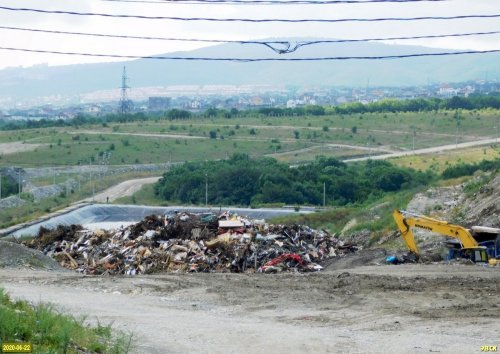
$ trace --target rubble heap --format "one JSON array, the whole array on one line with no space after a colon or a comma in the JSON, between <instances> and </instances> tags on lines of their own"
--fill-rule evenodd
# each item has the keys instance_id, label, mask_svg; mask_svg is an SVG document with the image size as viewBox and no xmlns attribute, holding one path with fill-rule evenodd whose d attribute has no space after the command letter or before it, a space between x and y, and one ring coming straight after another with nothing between
<instances>
[{"instance_id":1,"label":"rubble heap","mask_svg":"<svg viewBox=\"0 0 500 354\"><path fill-rule=\"evenodd\" d=\"M198 272L277 272L286 270L297 271L315 271L323 269L318 263L328 258L340 256L358 250L355 244L347 244L323 230L317 230L301 225L286 226L269 224L262 220L253 220L226 212L219 215L211 213L201 214L177 213L163 217L152 215L138 223L122 229L107 232L100 230L94 232L74 225L68 227L60 226L54 230L41 229L37 237L26 245L40 250L57 260L62 266L86 274L123 274L132 275L162 271L173 272L179 271Z\"/></svg>"}]
</instances>

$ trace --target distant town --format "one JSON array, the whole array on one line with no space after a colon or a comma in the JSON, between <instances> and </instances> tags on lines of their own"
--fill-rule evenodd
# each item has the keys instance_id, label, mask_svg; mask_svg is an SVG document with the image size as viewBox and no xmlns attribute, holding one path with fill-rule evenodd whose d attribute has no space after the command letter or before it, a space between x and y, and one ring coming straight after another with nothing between
<instances>
[{"instance_id":1,"label":"distant town","mask_svg":"<svg viewBox=\"0 0 500 354\"><path fill-rule=\"evenodd\" d=\"M448 84L433 84L415 87L373 87L368 85L363 88L333 87L296 87L281 85L220 85L151 87L127 88L126 92L129 105L128 113L146 113L166 111L172 109L180 109L192 112L201 112L209 108L242 110L268 107L291 108L310 105L336 106L352 102L366 104L386 99L443 98L450 98L455 96L466 97L475 94L489 94L500 93L500 80L478 80L468 82ZM79 95L75 97L52 96L16 102L6 98L0 99L0 119L5 121L24 120L70 120L80 114L99 116L116 113L120 111L120 101L123 97L124 89L119 89L98 91Z\"/></svg>"}]
</instances>

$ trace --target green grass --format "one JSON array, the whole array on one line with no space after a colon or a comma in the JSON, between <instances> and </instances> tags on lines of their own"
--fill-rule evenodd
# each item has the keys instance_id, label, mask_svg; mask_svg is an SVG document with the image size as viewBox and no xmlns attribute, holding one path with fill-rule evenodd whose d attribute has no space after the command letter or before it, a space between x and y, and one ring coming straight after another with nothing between
<instances>
[{"instance_id":1,"label":"green grass","mask_svg":"<svg viewBox=\"0 0 500 354\"><path fill-rule=\"evenodd\" d=\"M125 123L111 123L107 126L95 125L72 127L33 129L0 132L0 142L21 141L27 143L40 143L49 144L32 151L0 156L0 166L12 165L29 166L76 165L79 161L85 163L106 151L111 151L110 164L158 163L172 161L199 161L224 158L235 153L246 153L254 157L286 152L291 153L277 157L291 163L313 160L318 155L324 154L330 156L347 157L360 153L352 148L330 150L321 146L334 143L372 147L384 146L396 150L406 149L419 148L455 143L457 122L455 111L412 113L380 113L295 117L262 117L258 116L241 118L193 118L186 120L165 120ZM483 110L459 112L459 142L476 140L480 138L492 137L497 118L500 114L499 110L487 109ZM139 133L159 134L163 136L151 136L123 135ZM209 139L211 130L217 133L217 139ZM357 133L352 132L352 127L357 127ZM314 150L303 150L313 146Z\"/></svg>"},{"instance_id":2,"label":"green grass","mask_svg":"<svg viewBox=\"0 0 500 354\"><path fill-rule=\"evenodd\" d=\"M448 167L462 163L474 163L483 160L493 160L500 157L500 145L490 145L492 146L476 147L444 152L440 153L415 156L409 156L391 159L390 162L403 167L408 167L423 171L430 169L434 172L441 173Z\"/></svg>"},{"instance_id":3,"label":"green grass","mask_svg":"<svg viewBox=\"0 0 500 354\"><path fill-rule=\"evenodd\" d=\"M72 203L92 196L92 186L87 175L81 175L82 179L79 191L78 189L53 197L44 199L39 202L28 201L20 207L14 208L3 209L0 215L0 228L4 228L13 225L35 219L49 213L70 205ZM160 175L161 171L153 171L151 172L133 172L117 175L106 176L101 179L97 178L94 173L93 182L96 194L101 191L112 186L129 179ZM62 177L58 177L58 183Z\"/></svg>"},{"instance_id":4,"label":"green grass","mask_svg":"<svg viewBox=\"0 0 500 354\"><path fill-rule=\"evenodd\" d=\"M349 221L356 219L356 224L346 233L349 234L365 229L370 231L370 238L367 243L372 244L382 237L393 231L397 231L397 227L392 217L392 213L394 209L400 209L405 207L417 191L416 190L388 194L381 198L373 200L363 204L344 207L308 214L298 214L270 219L269 222L280 224L291 224L293 223L304 224L317 229L324 229L333 234L339 234Z\"/></svg>"},{"instance_id":5,"label":"green grass","mask_svg":"<svg viewBox=\"0 0 500 354\"><path fill-rule=\"evenodd\" d=\"M85 324L85 318L78 318L60 313L51 304L43 304L31 305L25 301L14 301L0 288L0 342L28 342L32 344L35 353L128 353L131 349L132 336L124 333L114 334L110 326L103 326L98 324L95 328Z\"/></svg>"}]
</instances>

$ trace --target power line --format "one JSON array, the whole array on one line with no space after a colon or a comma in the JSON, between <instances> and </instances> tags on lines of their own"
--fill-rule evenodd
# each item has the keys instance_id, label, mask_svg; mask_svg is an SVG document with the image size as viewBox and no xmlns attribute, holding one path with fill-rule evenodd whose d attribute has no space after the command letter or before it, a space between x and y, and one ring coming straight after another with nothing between
<instances>
[{"instance_id":1,"label":"power line","mask_svg":"<svg viewBox=\"0 0 500 354\"><path fill-rule=\"evenodd\" d=\"M195 17L150 16L140 15L111 14L107 13L79 12L73 11L51 10L47 10L28 8L16 8L0 6L0 10L30 12L50 14L61 14L81 16L94 16L112 18L129 18L153 20L191 21L229 22L245 22L260 23L273 22L296 23L305 23L312 22L327 23L350 22L371 22L394 21L408 21L431 20L451 20L460 19L483 18L495 18L500 17L500 14L491 14L487 15L483 14L448 16L433 16L413 17L403 18L399 17L377 18L354 18L332 19L282 19L278 18L270 19L231 18L217 18Z\"/></svg>"},{"instance_id":2,"label":"power line","mask_svg":"<svg viewBox=\"0 0 500 354\"><path fill-rule=\"evenodd\" d=\"M481 51L468 50L464 51L443 52L433 53L420 53L397 55L373 56L344 56L322 57L300 58L285 58L281 57L275 58L237 58L223 57L219 58L215 57L193 57L171 56L147 56L127 55L92 53L57 51L22 48L4 47L0 47L0 50L50 54L67 55L93 57L122 58L120 59L143 59L166 60L204 61L222 61L243 62L284 61L322 61L345 60L370 60L393 59L399 59L421 57L448 56L456 55L493 53L500 52L500 49L487 50Z\"/></svg>"},{"instance_id":3,"label":"power line","mask_svg":"<svg viewBox=\"0 0 500 354\"><path fill-rule=\"evenodd\" d=\"M144 36L122 35L108 34L100 33L78 32L70 31L48 30L32 28L28 28L4 26L0 26L0 29L15 30L22 31L46 33L88 36L96 37L117 38L132 39L151 40L174 41L195 42L218 43L228 43L251 44L276 43L284 44L289 43L286 41L262 41L240 40L207 39L187 38L162 37L152 36Z\"/></svg>"},{"instance_id":4,"label":"power line","mask_svg":"<svg viewBox=\"0 0 500 354\"><path fill-rule=\"evenodd\" d=\"M238 5L320 5L343 4L358 4L381 3L400 3L423 2L439 2L450 1L448 0L329 0L322 1L306 0L246 0L242 1L234 0L100 0L107 2L118 2L125 3L129 2L134 3L140 3L173 4L183 5L187 4L194 5L200 4L204 5L209 4Z\"/></svg>"},{"instance_id":5,"label":"power line","mask_svg":"<svg viewBox=\"0 0 500 354\"><path fill-rule=\"evenodd\" d=\"M474 36L488 35L499 34L500 31L491 31L487 32L476 32L466 33L444 34L431 35L409 36L396 37L374 38L352 39L321 40L309 41L297 42L295 46L289 49L291 53L301 47L306 46L319 44L338 43L366 42L377 41L404 40L426 39L439 38L459 37Z\"/></svg>"},{"instance_id":6,"label":"power line","mask_svg":"<svg viewBox=\"0 0 500 354\"><path fill-rule=\"evenodd\" d=\"M422 39L439 38L456 37L475 36L500 34L500 31L461 33L411 36L393 37L387 37L352 39L319 40L309 41L300 41L296 43L288 41L237 40L209 39L185 38L146 36L119 35L111 34L52 30L39 29L35 28L28 28L5 26L0 26L1 29L42 33L70 35L98 37L111 38L151 40L190 42L213 43L257 44L266 46L280 54L294 52L300 47L319 44L361 42L398 40L407 40Z\"/></svg>"}]
</instances>

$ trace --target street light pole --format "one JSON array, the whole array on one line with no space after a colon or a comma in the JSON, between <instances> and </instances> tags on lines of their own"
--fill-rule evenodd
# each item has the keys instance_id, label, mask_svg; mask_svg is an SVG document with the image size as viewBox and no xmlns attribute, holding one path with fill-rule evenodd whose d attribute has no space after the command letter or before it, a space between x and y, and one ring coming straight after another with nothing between
<instances>
[{"instance_id":1,"label":"street light pole","mask_svg":"<svg viewBox=\"0 0 500 354\"><path fill-rule=\"evenodd\" d=\"M205 177L206 177L205 192L205 207L207 207L208 203L208 175L206 172Z\"/></svg>"},{"instance_id":2,"label":"street light pole","mask_svg":"<svg viewBox=\"0 0 500 354\"><path fill-rule=\"evenodd\" d=\"M496 122L496 143L498 143L499 136L498 133L499 119L497 115Z\"/></svg>"},{"instance_id":3,"label":"street light pole","mask_svg":"<svg viewBox=\"0 0 500 354\"><path fill-rule=\"evenodd\" d=\"M326 203L326 182L324 182L323 185L323 207L325 207Z\"/></svg>"},{"instance_id":4,"label":"street light pole","mask_svg":"<svg viewBox=\"0 0 500 354\"><path fill-rule=\"evenodd\" d=\"M95 189L94 189L95 187L92 181L92 161L90 158L90 182L92 190L92 201L94 201L94 197Z\"/></svg>"}]
</instances>

